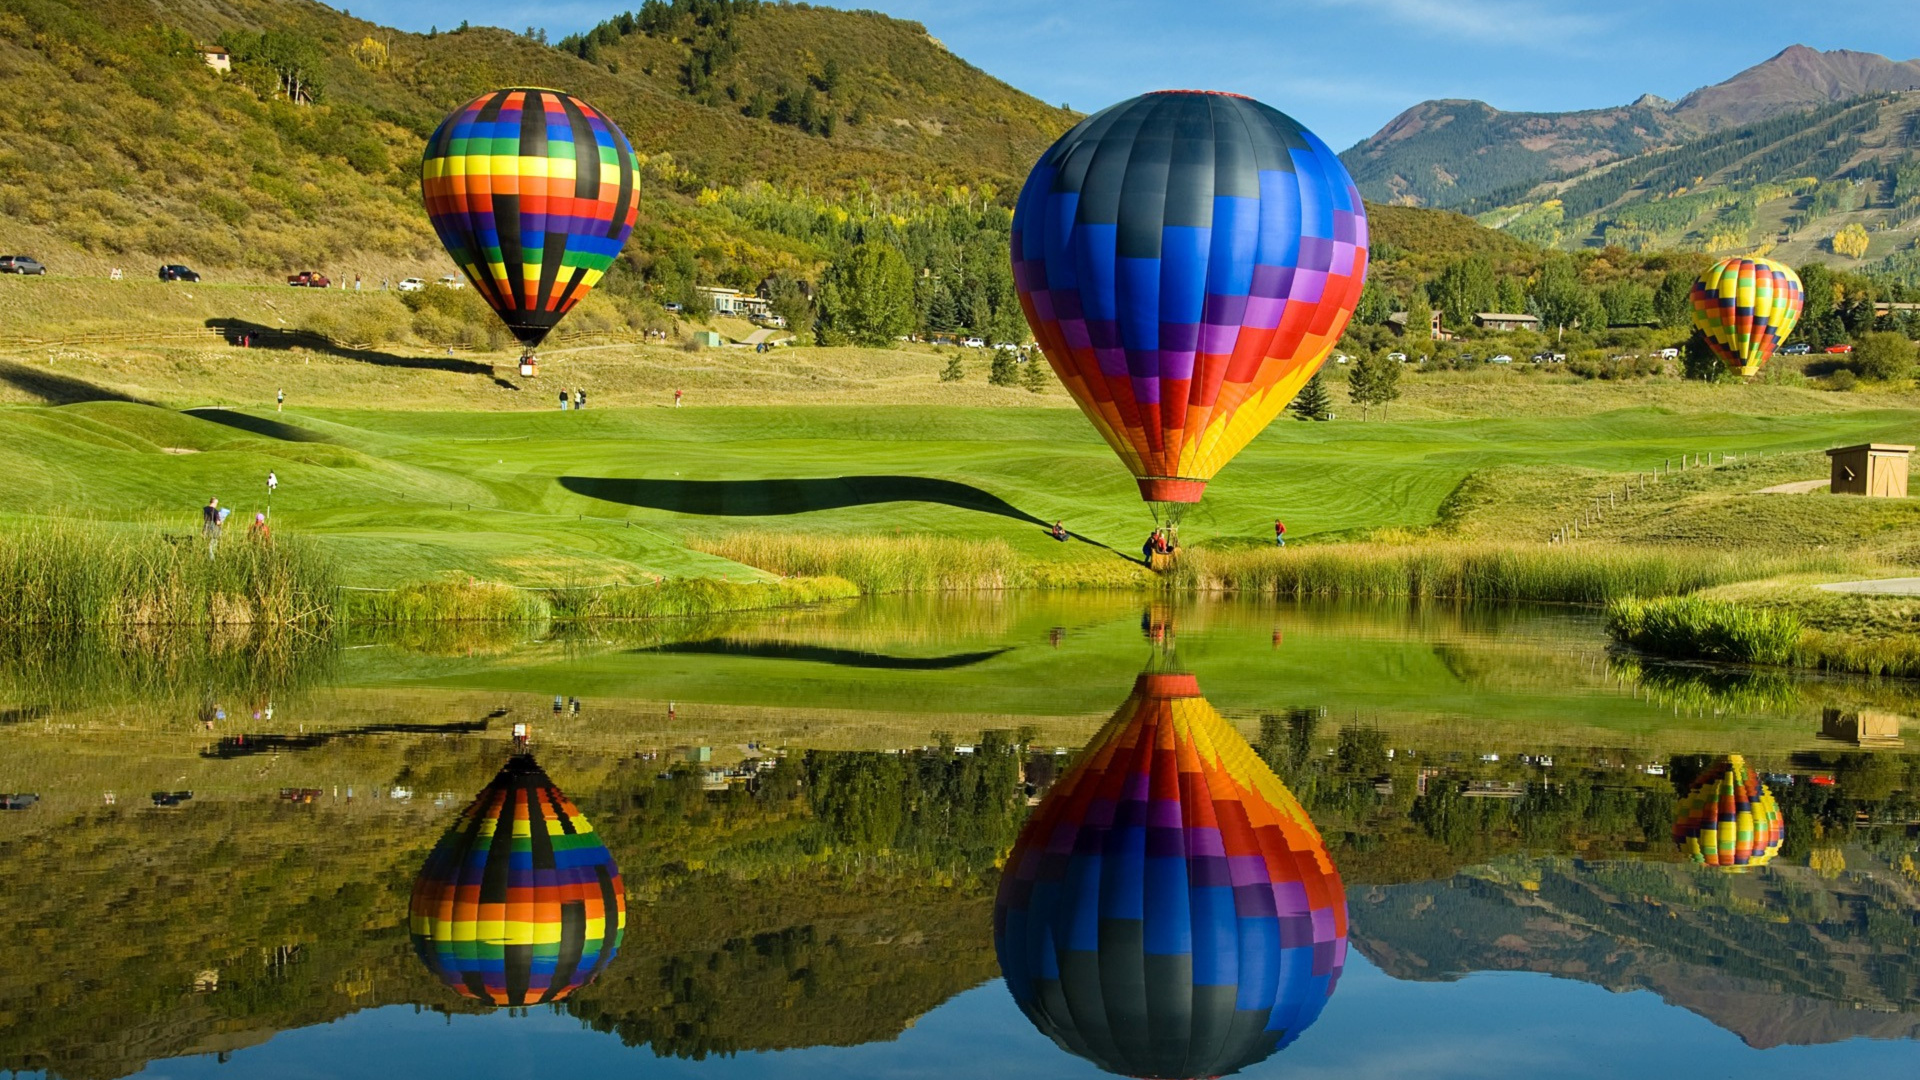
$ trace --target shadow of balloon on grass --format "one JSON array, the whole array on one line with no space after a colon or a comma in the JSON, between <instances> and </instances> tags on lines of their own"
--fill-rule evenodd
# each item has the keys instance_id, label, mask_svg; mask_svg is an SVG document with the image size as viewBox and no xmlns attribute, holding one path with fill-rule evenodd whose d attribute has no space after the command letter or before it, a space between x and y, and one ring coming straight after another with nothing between
<instances>
[{"instance_id":1,"label":"shadow of balloon on grass","mask_svg":"<svg viewBox=\"0 0 1920 1080\"><path fill-rule=\"evenodd\" d=\"M776 516L897 502L924 502L987 513L1041 526L1048 523L979 488L953 481L927 477L872 475L823 478L744 480L631 479L564 476L558 482L571 492L599 500L678 513L711 516Z\"/></svg>"},{"instance_id":2,"label":"shadow of balloon on grass","mask_svg":"<svg viewBox=\"0 0 1920 1080\"><path fill-rule=\"evenodd\" d=\"M875 652L789 642L759 642L720 638L711 640L676 642L635 650L641 652L733 656L762 659L788 660L876 670L941 671L973 666L1009 652L1009 647L928 657L900 656Z\"/></svg>"},{"instance_id":3,"label":"shadow of balloon on grass","mask_svg":"<svg viewBox=\"0 0 1920 1080\"><path fill-rule=\"evenodd\" d=\"M0 382L50 405L62 405L101 401L147 404L142 399L74 377L8 360L0 360Z\"/></svg>"}]
</instances>

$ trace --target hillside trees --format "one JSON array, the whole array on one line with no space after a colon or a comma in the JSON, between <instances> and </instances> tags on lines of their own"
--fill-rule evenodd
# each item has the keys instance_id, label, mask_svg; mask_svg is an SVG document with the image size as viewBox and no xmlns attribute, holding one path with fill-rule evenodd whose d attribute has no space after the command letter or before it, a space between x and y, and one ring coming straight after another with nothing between
<instances>
[{"instance_id":1,"label":"hillside trees","mask_svg":"<svg viewBox=\"0 0 1920 1080\"><path fill-rule=\"evenodd\" d=\"M297 32L276 29L254 34L241 31L231 31L220 36L219 43L228 49L238 70L244 78L249 74L263 75L275 91L294 104L309 104L318 99L324 89L324 53L317 42Z\"/></svg>"},{"instance_id":2,"label":"hillside trees","mask_svg":"<svg viewBox=\"0 0 1920 1080\"><path fill-rule=\"evenodd\" d=\"M1844 227L1831 238L1830 247L1837 254L1856 259L1865 257L1870 244L1870 238L1862 225L1856 222Z\"/></svg>"},{"instance_id":3,"label":"hillside trees","mask_svg":"<svg viewBox=\"0 0 1920 1080\"><path fill-rule=\"evenodd\" d=\"M1654 315L1664 327L1671 329L1684 327L1690 324L1692 316L1691 290L1696 275L1680 269L1670 269L1664 275L1654 293L1653 306Z\"/></svg>"},{"instance_id":4,"label":"hillside trees","mask_svg":"<svg viewBox=\"0 0 1920 1080\"><path fill-rule=\"evenodd\" d=\"M1387 359L1381 354L1369 351L1358 357L1348 371L1348 389L1350 400L1362 407L1363 421L1370 418L1370 408L1382 407L1384 417L1386 405L1400 396L1399 382L1401 367L1399 362Z\"/></svg>"},{"instance_id":5,"label":"hillside trees","mask_svg":"<svg viewBox=\"0 0 1920 1080\"><path fill-rule=\"evenodd\" d=\"M870 241L856 247L826 271L819 290L819 337L822 344L852 343L885 348L914 328L913 276L905 259L895 247Z\"/></svg>"},{"instance_id":6,"label":"hillside trees","mask_svg":"<svg viewBox=\"0 0 1920 1080\"><path fill-rule=\"evenodd\" d=\"M1452 325L1465 325L1475 313L1493 311L1498 294L1498 285L1491 260L1484 256L1475 255L1452 262L1443 268L1429 289L1433 304L1444 312Z\"/></svg>"},{"instance_id":7,"label":"hillside trees","mask_svg":"<svg viewBox=\"0 0 1920 1080\"><path fill-rule=\"evenodd\" d=\"M1532 303L1547 330L1578 327L1589 330L1603 327L1608 319L1605 306L1594 292L1581 284L1578 271L1571 257L1557 253L1548 256L1535 280L1531 293Z\"/></svg>"}]
</instances>

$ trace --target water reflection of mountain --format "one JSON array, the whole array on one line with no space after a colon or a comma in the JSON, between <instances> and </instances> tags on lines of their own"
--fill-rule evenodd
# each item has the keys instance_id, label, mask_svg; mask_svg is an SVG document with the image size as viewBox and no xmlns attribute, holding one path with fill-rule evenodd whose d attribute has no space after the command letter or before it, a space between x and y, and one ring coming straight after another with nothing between
<instances>
[{"instance_id":1,"label":"water reflection of mountain","mask_svg":"<svg viewBox=\"0 0 1920 1080\"><path fill-rule=\"evenodd\" d=\"M1680 864L1513 858L1442 881L1357 889L1350 896L1353 944L1396 979L1451 980L1478 971L1532 971L1590 982L1617 991L1646 989L1733 1032L1752 1047L1823 1043L1858 1037L1891 1039L1920 1037L1920 999L1912 950L1917 939L1910 891L1850 877L1828 880L1806 868L1780 868L1737 878Z\"/></svg>"}]
</instances>

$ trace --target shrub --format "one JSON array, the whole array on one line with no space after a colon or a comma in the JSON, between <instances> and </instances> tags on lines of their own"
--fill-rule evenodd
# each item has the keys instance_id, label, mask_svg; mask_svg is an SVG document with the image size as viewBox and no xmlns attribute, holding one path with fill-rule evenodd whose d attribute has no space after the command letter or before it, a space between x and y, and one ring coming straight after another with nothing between
<instances>
[{"instance_id":1,"label":"shrub","mask_svg":"<svg viewBox=\"0 0 1920 1080\"><path fill-rule=\"evenodd\" d=\"M1799 619L1790 612L1762 610L1727 601L1690 597L1667 597L1650 600L1626 597L1610 602L1606 615L1607 630L1617 641L1651 653L1684 659L1705 659L1780 665L1794 661L1803 630Z\"/></svg>"},{"instance_id":2,"label":"shrub","mask_svg":"<svg viewBox=\"0 0 1920 1080\"><path fill-rule=\"evenodd\" d=\"M1859 377L1881 381L1909 378L1913 373L1916 360L1916 344L1900 332L1883 331L1866 334L1859 340L1852 357L1852 369Z\"/></svg>"}]
</instances>

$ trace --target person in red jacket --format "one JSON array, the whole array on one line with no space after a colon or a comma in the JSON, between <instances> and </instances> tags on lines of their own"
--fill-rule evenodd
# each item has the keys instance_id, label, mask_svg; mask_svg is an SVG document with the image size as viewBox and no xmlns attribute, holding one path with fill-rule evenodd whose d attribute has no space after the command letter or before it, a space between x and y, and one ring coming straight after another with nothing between
<instances>
[{"instance_id":1,"label":"person in red jacket","mask_svg":"<svg viewBox=\"0 0 1920 1080\"><path fill-rule=\"evenodd\" d=\"M1276 518L1274 529L1276 546L1281 547L1285 547L1285 540L1284 538L1286 530L1284 524L1280 519Z\"/></svg>"}]
</instances>

